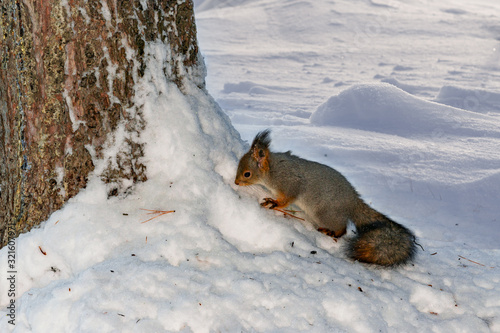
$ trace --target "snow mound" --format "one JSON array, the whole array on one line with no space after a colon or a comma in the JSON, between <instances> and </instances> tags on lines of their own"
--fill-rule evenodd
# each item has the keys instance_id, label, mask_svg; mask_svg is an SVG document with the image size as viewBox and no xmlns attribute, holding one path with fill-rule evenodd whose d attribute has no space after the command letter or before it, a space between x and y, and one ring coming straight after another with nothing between
<instances>
[{"instance_id":1,"label":"snow mound","mask_svg":"<svg viewBox=\"0 0 500 333\"><path fill-rule=\"evenodd\" d=\"M438 137L451 135L456 136L482 136L486 134L495 137L500 137L500 122L493 118L421 99L409 94L402 90L392 85L384 83L355 85L343 91L338 95L332 97L317 108L310 118L311 123L317 125L327 125L345 127L378 132L406 137L417 136L434 136Z\"/></svg>"},{"instance_id":2,"label":"snow mound","mask_svg":"<svg viewBox=\"0 0 500 333\"><path fill-rule=\"evenodd\" d=\"M198 12L206 11L214 9L218 9L226 7L233 7L245 4L249 0L199 0L195 2L195 11Z\"/></svg>"},{"instance_id":3,"label":"snow mound","mask_svg":"<svg viewBox=\"0 0 500 333\"><path fill-rule=\"evenodd\" d=\"M244 93L252 95L253 94L272 94L281 93L280 90L283 90L279 87L275 87L257 84L249 81L237 83L228 83L224 84L223 93L228 94L233 93Z\"/></svg>"},{"instance_id":4,"label":"snow mound","mask_svg":"<svg viewBox=\"0 0 500 333\"><path fill-rule=\"evenodd\" d=\"M434 90L438 90L430 86L414 85L403 83L396 79L392 77L388 77L390 78L383 78L380 80L381 82L388 83L397 87L412 95L417 95L422 96L422 94L426 94L426 91L430 91Z\"/></svg>"},{"instance_id":5,"label":"snow mound","mask_svg":"<svg viewBox=\"0 0 500 333\"><path fill-rule=\"evenodd\" d=\"M500 112L500 93L496 93L491 91L479 89L469 89L452 86L443 86L435 99L436 102L459 108L465 109L471 111L484 113L493 112Z\"/></svg>"}]
</instances>

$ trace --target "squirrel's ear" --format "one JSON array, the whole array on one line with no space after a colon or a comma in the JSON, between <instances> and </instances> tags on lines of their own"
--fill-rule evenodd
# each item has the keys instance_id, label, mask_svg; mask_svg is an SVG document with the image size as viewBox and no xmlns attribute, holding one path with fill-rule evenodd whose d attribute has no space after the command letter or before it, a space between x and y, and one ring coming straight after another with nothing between
<instances>
[{"instance_id":1,"label":"squirrel's ear","mask_svg":"<svg viewBox=\"0 0 500 333\"><path fill-rule=\"evenodd\" d=\"M251 146L251 155L254 160L258 163L258 167L261 172L267 172L269 169L269 163L268 159L269 155L270 137L270 130L265 130L258 133L254 139Z\"/></svg>"},{"instance_id":2,"label":"squirrel's ear","mask_svg":"<svg viewBox=\"0 0 500 333\"><path fill-rule=\"evenodd\" d=\"M261 148L255 147L253 150L252 156L254 160L258 162L258 168L259 168L261 172L267 172L269 169L269 163L268 159L269 155L269 150L265 148Z\"/></svg>"}]
</instances>

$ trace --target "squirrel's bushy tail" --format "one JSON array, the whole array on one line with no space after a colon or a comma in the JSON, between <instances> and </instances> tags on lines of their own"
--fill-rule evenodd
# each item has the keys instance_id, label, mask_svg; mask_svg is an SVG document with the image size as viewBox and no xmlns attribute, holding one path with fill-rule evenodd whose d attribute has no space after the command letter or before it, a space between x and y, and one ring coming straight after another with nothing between
<instances>
[{"instance_id":1,"label":"squirrel's bushy tail","mask_svg":"<svg viewBox=\"0 0 500 333\"><path fill-rule=\"evenodd\" d=\"M381 266L392 267L403 265L408 263L415 257L416 249L415 236L410 230L386 217L385 218L369 223L357 227L356 236L348 240L346 248L347 254L351 259L366 263L376 264Z\"/></svg>"}]
</instances>

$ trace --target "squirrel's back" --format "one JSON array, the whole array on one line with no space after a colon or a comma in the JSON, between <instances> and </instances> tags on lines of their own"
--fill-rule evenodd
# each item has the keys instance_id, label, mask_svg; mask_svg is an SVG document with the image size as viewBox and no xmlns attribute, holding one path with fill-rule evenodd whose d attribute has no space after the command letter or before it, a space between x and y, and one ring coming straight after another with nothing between
<instances>
[{"instance_id":1,"label":"squirrel's back","mask_svg":"<svg viewBox=\"0 0 500 333\"><path fill-rule=\"evenodd\" d=\"M358 193L342 174L330 167L320 163L303 159L288 152L286 153L270 153L269 158L270 169L267 184L270 189L279 189L279 192L284 192L289 196L295 197L296 203L305 213L314 225L318 228L326 228L337 232L339 237L345 232L345 228L360 199Z\"/></svg>"}]
</instances>

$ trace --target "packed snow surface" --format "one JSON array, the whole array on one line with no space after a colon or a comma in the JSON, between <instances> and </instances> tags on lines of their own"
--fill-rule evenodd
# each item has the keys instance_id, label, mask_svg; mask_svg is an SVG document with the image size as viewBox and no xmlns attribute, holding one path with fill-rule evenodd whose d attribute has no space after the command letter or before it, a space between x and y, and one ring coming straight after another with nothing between
<instances>
[{"instance_id":1,"label":"packed snow surface","mask_svg":"<svg viewBox=\"0 0 500 333\"><path fill-rule=\"evenodd\" d=\"M358 0L317 1L249 0L198 0L196 9L199 43L208 68L207 91L187 82L183 93L163 76L168 52L164 44L148 43L145 51L149 66L136 88L136 104L141 106L147 125L139 140L144 141L148 181L134 186L127 196L107 198L107 189L97 176L104 163L96 160L96 174L91 176L87 187L39 227L15 239L15 269L8 267L9 247L0 250L0 332L500 332L500 224L499 220L500 152L500 5L494 1ZM337 243L302 222L259 207L259 201L265 194L263 188L237 188L233 183L238 160L248 147L247 141L264 128L272 128L273 151L291 150L297 155L335 167L349 179L369 204L414 231L420 245L415 263L395 270L380 269L347 260L342 252L343 238ZM106 145L111 155L124 134L118 131ZM149 210L175 211L158 217Z\"/></svg>"}]
</instances>

